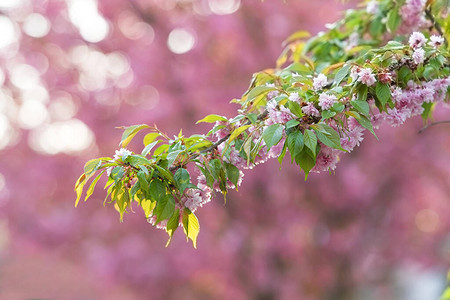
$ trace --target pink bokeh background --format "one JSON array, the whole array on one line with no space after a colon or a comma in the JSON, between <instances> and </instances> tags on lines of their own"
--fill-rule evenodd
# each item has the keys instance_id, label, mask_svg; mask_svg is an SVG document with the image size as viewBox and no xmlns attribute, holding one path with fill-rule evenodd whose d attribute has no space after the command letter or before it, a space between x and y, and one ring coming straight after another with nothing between
<instances>
[{"instance_id":1,"label":"pink bokeh background","mask_svg":"<svg viewBox=\"0 0 450 300\"><path fill-rule=\"evenodd\" d=\"M86 160L100 156L111 156L118 147L122 131L114 127L141 123L156 124L164 132L174 136L182 128L185 135L207 132L208 124L194 125L195 121L213 112L232 117L237 108L230 100L241 96L248 86L252 73L273 66L286 36L302 28L314 34L325 29L325 24L338 20L343 9L356 6L356 2L321 1L155 0L138 1L100 0L5 0L0 11L0 68L0 299L382 299L431 299L443 291L450 257L450 156L449 124L433 126L419 134L423 122L417 117L398 128L382 127L377 133L379 140L367 134L362 146L342 158L334 174L312 174L305 183L302 172L286 160L281 168L276 159L246 172L242 187L228 195L226 206L220 196L198 211L201 228L196 251L178 231L169 248L163 248L168 235L147 223L141 210L127 215L122 224L112 205L102 206L105 194L100 185L91 199L75 208L73 186ZM450 120L449 108L437 107L435 120ZM142 145L138 137L128 148L140 152ZM184 34L169 42L174 29L180 29Z\"/></svg>"}]
</instances>

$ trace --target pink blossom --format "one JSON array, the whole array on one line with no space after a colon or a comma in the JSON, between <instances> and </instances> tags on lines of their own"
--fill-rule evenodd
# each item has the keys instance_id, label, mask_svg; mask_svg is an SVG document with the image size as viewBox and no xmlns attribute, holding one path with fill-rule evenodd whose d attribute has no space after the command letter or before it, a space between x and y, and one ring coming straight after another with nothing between
<instances>
[{"instance_id":1,"label":"pink blossom","mask_svg":"<svg viewBox=\"0 0 450 300\"><path fill-rule=\"evenodd\" d=\"M270 118L266 119L266 125L270 125L280 123L284 124L285 123L290 120L294 118L294 117L288 108L287 108L282 105L277 105L277 103L273 100L272 100L267 103L267 110Z\"/></svg>"},{"instance_id":2,"label":"pink blossom","mask_svg":"<svg viewBox=\"0 0 450 300\"><path fill-rule=\"evenodd\" d=\"M389 83L393 81L393 73L387 72L382 72L384 73L379 73L377 77L380 82L385 84Z\"/></svg>"},{"instance_id":3,"label":"pink blossom","mask_svg":"<svg viewBox=\"0 0 450 300\"><path fill-rule=\"evenodd\" d=\"M424 62L425 56L425 51L421 48L417 48L419 49L415 49L412 56L413 59L416 64L422 64Z\"/></svg>"},{"instance_id":4,"label":"pink blossom","mask_svg":"<svg viewBox=\"0 0 450 300\"><path fill-rule=\"evenodd\" d=\"M338 154L338 150L333 149L325 145L321 144L321 149L317 156L316 163L316 164L311 171L312 172L320 173L322 171L334 170L339 159Z\"/></svg>"},{"instance_id":5,"label":"pink blossom","mask_svg":"<svg viewBox=\"0 0 450 300\"><path fill-rule=\"evenodd\" d=\"M230 126L229 128L230 123L227 121L216 121L215 124L215 126L225 126L214 133L214 136L219 140L225 137L229 134L230 134Z\"/></svg>"},{"instance_id":6,"label":"pink blossom","mask_svg":"<svg viewBox=\"0 0 450 300\"><path fill-rule=\"evenodd\" d=\"M434 92L431 88L427 87L424 87L421 91L419 96L423 102L425 102L430 103L434 101Z\"/></svg>"},{"instance_id":7,"label":"pink blossom","mask_svg":"<svg viewBox=\"0 0 450 300\"><path fill-rule=\"evenodd\" d=\"M148 222L154 226L156 225L156 228L161 229L166 229L168 221L168 219L160 221L158 224L155 224L157 219L157 216L155 215L153 215L147 219Z\"/></svg>"},{"instance_id":8,"label":"pink blossom","mask_svg":"<svg viewBox=\"0 0 450 300\"><path fill-rule=\"evenodd\" d=\"M362 69L356 66L352 67L352 68L350 72L350 76L354 82L355 81L358 79L359 74L361 70Z\"/></svg>"},{"instance_id":9,"label":"pink blossom","mask_svg":"<svg viewBox=\"0 0 450 300\"><path fill-rule=\"evenodd\" d=\"M359 81L368 86L369 86L373 85L376 81L375 77L370 68L362 68L358 74L359 77L358 80Z\"/></svg>"},{"instance_id":10,"label":"pink blossom","mask_svg":"<svg viewBox=\"0 0 450 300\"><path fill-rule=\"evenodd\" d=\"M320 113L317 108L316 108L312 102L308 102L307 105L302 107L302 112L305 114L310 115L316 117L320 117Z\"/></svg>"},{"instance_id":11,"label":"pink blossom","mask_svg":"<svg viewBox=\"0 0 450 300\"><path fill-rule=\"evenodd\" d=\"M414 49L420 48L421 47L426 43L426 39L424 35L420 32L413 32L410 36L409 41L409 45Z\"/></svg>"},{"instance_id":12,"label":"pink blossom","mask_svg":"<svg viewBox=\"0 0 450 300\"><path fill-rule=\"evenodd\" d=\"M293 92L295 93L291 93L289 96L289 100L295 102L300 102L300 98L297 92Z\"/></svg>"},{"instance_id":13,"label":"pink blossom","mask_svg":"<svg viewBox=\"0 0 450 300\"><path fill-rule=\"evenodd\" d=\"M349 130L344 134L346 135L340 139L342 147L343 148L349 152L353 150L355 146L359 146L363 139L363 130L357 129L353 129L355 130Z\"/></svg>"},{"instance_id":14,"label":"pink blossom","mask_svg":"<svg viewBox=\"0 0 450 300\"><path fill-rule=\"evenodd\" d=\"M360 38L358 33L356 32L352 32L349 36L347 40L346 41L346 45L345 50L349 51L350 50L359 44L359 38Z\"/></svg>"},{"instance_id":15,"label":"pink blossom","mask_svg":"<svg viewBox=\"0 0 450 300\"><path fill-rule=\"evenodd\" d=\"M116 150L114 156L114 160L122 160L124 156L126 158L127 156L132 155L132 152L128 150L125 148L121 148L120 150Z\"/></svg>"},{"instance_id":16,"label":"pink blossom","mask_svg":"<svg viewBox=\"0 0 450 300\"><path fill-rule=\"evenodd\" d=\"M284 147L285 139L286 139L284 135L283 137L279 142L278 144L270 148L268 155L269 158L275 158L279 156L280 156Z\"/></svg>"},{"instance_id":17,"label":"pink blossom","mask_svg":"<svg viewBox=\"0 0 450 300\"><path fill-rule=\"evenodd\" d=\"M378 2L375 0L371 0L373 1L368 2L366 8L367 13L371 14L375 14L378 13L379 8L378 6Z\"/></svg>"},{"instance_id":18,"label":"pink blossom","mask_svg":"<svg viewBox=\"0 0 450 300\"><path fill-rule=\"evenodd\" d=\"M207 185L206 178L203 174L202 174L197 177L197 186L200 190L199 189L199 193L202 199L201 203L203 203L201 205L205 204L211 201L212 193L212 192L211 188Z\"/></svg>"},{"instance_id":19,"label":"pink blossom","mask_svg":"<svg viewBox=\"0 0 450 300\"><path fill-rule=\"evenodd\" d=\"M435 48L437 48L442 45L443 45L444 41L444 38L441 36L436 35L432 35L430 38L430 41L427 43L431 46Z\"/></svg>"},{"instance_id":20,"label":"pink blossom","mask_svg":"<svg viewBox=\"0 0 450 300\"><path fill-rule=\"evenodd\" d=\"M383 113L376 113L371 116L371 121L374 129L379 129L379 127L385 120L385 114Z\"/></svg>"},{"instance_id":21,"label":"pink blossom","mask_svg":"<svg viewBox=\"0 0 450 300\"><path fill-rule=\"evenodd\" d=\"M402 28L404 32L410 31L419 28L424 27L427 23L427 22L424 16L424 7L426 3L426 0L407 0L405 4L400 8L399 13L401 16L403 21Z\"/></svg>"},{"instance_id":22,"label":"pink blossom","mask_svg":"<svg viewBox=\"0 0 450 300\"><path fill-rule=\"evenodd\" d=\"M200 191L195 189L190 188L186 190L184 194L181 198L181 200L185 207L187 207L191 212L195 212L197 208L203 204L203 200L200 194Z\"/></svg>"},{"instance_id":23,"label":"pink blossom","mask_svg":"<svg viewBox=\"0 0 450 300\"><path fill-rule=\"evenodd\" d=\"M320 73L318 76L313 79L313 87L315 91L321 90L322 88L326 86L328 82L327 83L327 78L324 74Z\"/></svg>"},{"instance_id":24,"label":"pink blossom","mask_svg":"<svg viewBox=\"0 0 450 300\"><path fill-rule=\"evenodd\" d=\"M397 108L393 108L393 109L388 108L388 109L385 119L394 127L401 126L410 115L410 111L406 109L402 110L398 110Z\"/></svg>"},{"instance_id":25,"label":"pink blossom","mask_svg":"<svg viewBox=\"0 0 450 300\"><path fill-rule=\"evenodd\" d=\"M322 93L319 97L319 105L322 109L323 110L327 110L331 108L336 102L337 98L335 95L330 95L326 93Z\"/></svg>"}]
</instances>

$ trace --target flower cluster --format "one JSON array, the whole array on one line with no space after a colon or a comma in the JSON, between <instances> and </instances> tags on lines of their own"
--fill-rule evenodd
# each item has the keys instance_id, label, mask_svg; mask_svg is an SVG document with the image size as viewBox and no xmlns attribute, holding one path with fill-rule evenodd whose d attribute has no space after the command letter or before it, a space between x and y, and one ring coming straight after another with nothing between
<instances>
[{"instance_id":1,"label":"flower cluster","mask_svg":"<svg viewBox=\"0 0 450 300\"><path fill-rule=\"evenodd\" d=\"M403 23L402 22L403 31L408 32L421 28L427 27L429 23L423 14L427 0L407 0L403 6L401 7L399 12L401 16Z\"/></svg>"}]
</instances>

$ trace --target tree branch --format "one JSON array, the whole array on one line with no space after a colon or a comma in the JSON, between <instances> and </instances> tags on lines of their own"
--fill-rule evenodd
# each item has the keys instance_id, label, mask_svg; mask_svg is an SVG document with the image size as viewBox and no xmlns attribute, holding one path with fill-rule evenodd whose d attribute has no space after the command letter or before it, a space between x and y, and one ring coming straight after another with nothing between
<instances>
[{"instance_id":1,"label":"tree branch","mask_svg":"<svg viewBox=\"0 0 450 300\"><path fill-rule=\"evenodd\" d=\"M445 120L443 121L439 121L431 123L427 125L420 129L418 133L422 133L423 132L428 128L435 125L446 123L450 123L450 120Z\"/></svg>"}]
</instances>

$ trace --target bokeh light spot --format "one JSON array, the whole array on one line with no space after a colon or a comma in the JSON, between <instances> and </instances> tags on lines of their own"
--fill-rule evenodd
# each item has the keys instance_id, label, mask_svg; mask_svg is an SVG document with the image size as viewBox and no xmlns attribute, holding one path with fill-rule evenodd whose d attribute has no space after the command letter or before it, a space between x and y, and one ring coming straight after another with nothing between
<instances>
[{"instance_id":1,"label":"bokeh light spot","mask_svg":"<svg viewBox=\"0 0 450 300\"><path fill-rule=\"evenodd\" d=\"M77 107L72 98L70 94L66 92L60 92L51 98L53 99L49 107L49 112L52 119L61 121L64 120L68 120L72 118L77 112Z\"/></svg>"},{"instance_id":2,"label":"bokeh light spot","mask_svg":"<svg viewBox=\"0 0 450 300\"><path fill-rule=\"evenodd\" d=\"M15 27L13 23L9 18L4 16L0 16L0 31L1 35L0 42L0 49L4 48L12 44L17 41L18 35L16 31Z\"/></svg>"},{"instance_id":3,"label":"bokeh light spot","mask_svg":"<svg viewBox=\"0 0 450 300\"><path fill-rule=\"evenodd\" d=\"M11 141L12 135L11 133L12 129L8 120L8 119L4 114L0 114L0 149L2 149L6 147L9 143Z\"/></svg>"},{"instance_id":4,"label":"bokeh light spot","mask_svg":"<svg viewBox=\"0 0 450 300\"><path fill-rule=\"evenodd\" d=\"M22 6L24 1L22 0L1 0L0 3L0 9L4 9L7 10L15 8L20 7Z\"/></svg>"},{"instance_id":5,"label":"bokeh light spot","mask_svg":"<svg viewBox=\"0 0 450 300\"><path fill-rule=\"evenodd\" d=\"M178 54L182 54L185 53L189 51L194 47L195 43L195 38L193 34L189 31L185 29L180 28L176 28L170 32L168 39L167 44L171 52Z\"/></svg>"},{"instance_id":6,"label":"bokeh light spot","mask_svg":"<svg viewBox=\"0 0 450 300\"><path fill-rule=\"evenodd\" d=\"M20 64L13 66L10 70L10 78L12 83L17 87L21 89L30 89L39 85L39 72L31 66L26 64Z\"/></svg>"},{"instance_id":7,"label":"bokeh light spot","mask_svg":"<svg viewBox=\"0 0 450 300\"><path fill-rule=\"evenodd\" d=\"M240 5L240 0L210 0L208 1L209 7L214 14L221 15L231 14L235 12L239 9Z\"/></svg>"},{"instance_id":8,"label":"bokeh light spot","mask_svg":"<svg viewBox=\"0 0 450 300\"><path fill-rule=\"evenodd\" d=\"M32 149L38 152L50 155L61 153L70 154L77 154L77 153L87 149L95 140L94 135L90 129L81 121L77 119L71 119L71 120L60 122L55 122L39 129L33 131L30 135L29 144Z\"/></svg>"},{"instance_id":9,"label":"bokeh light spot","mask_svg":"<svg viewBox=\"0 0 450 300\"><path fill-rule=\"evenodd\" d=\"M137 40L145 37L146 44L152 44L155 35L154 30L150 24L145 23L141 21L134 15L127 11L120 13L118 20L118 24L119 28L123 35L132 40Z\"/></svg>"},{"instance_id":10,"label":"bokeh light spot","mask_svg":"<svg viewBox=\"0 0 450 300\"><path fill-rule=\"evenodd\" d=\"M74 26L76 26L84 40L94 43L99 42L106 38L109 32L109 26L106 20L99 14L97 6L97 2L93 0L68 0L69 4L69 17Z\"/></svg>"},{"instance_id":11,"label":"bokeh light spot","mask_svg":"<svg viewBox=\"0 0 450 300\"><path fill-rule=\"evenodd\" d=\"M430 209L424 209L419 211L416 215L415 219L415 223L418 229L423 232L428 233L430 233L434 231L438 228L439 222L439 216L434 210Z\"/></svg>"},{"instance_id":12,"label":"bokeh light spot","mask_svg":"<svg viewBox=\"0 0 450 300\"><path fill-rule=\"evenodd\" d=\"M126 56L119 52L113 52L109 54L108 54L106 58L107 58L107 69L112 76L116 77L120 76L124 74L128 71L130 67L128 59Z\"/></svg>"},{"instance_id":13,"label":"bokeh light spot","mask_svg":"<svg viewBox=\"0 0 450 300\"><path fill-rule=\"evenodd\" d=\"M41 102L37 101L25 101L21 106L19 112L18 120L21 127L25 129L32 129L37 127L44 123L48 116L47 108Z\"/></svg>"},{"instance_id":14,"label":"bokeh light spot","mask_svg":"<svg viewBox=\"0 0 450 300\"><path fill-rule=\"evenodd\" d=\"M46 36L50 30L50 24L49 20L40 14L35 13L31 13L24 21L23 26L23 31L28 35L32 37L39 38Z\"/></svg>"}]
</instances>

